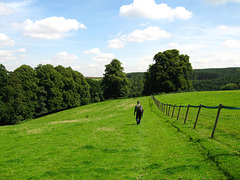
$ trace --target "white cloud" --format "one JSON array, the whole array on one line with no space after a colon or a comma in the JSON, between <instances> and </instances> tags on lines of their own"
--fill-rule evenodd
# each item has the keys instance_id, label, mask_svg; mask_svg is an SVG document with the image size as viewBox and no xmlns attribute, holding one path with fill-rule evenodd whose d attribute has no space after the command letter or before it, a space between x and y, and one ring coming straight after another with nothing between
<instances>
[{"instance_id":1,"label":"white cloud","mask_svg":"<svg viewBox=\"0 0 240 180\"><path fill-rule=\"evenodd\" d=\"M206 45L197 43L193 44L189 44L181 45L177 43L169 43L168 46L168 48L173 49L178 49L182 55L184 52L184 54L193 52L194 51L198 51L203 48L207 48L208 46Z\"/></svg>"},{"instance_id":2,"label":"white cloud","mask_svg":"<svg viewBox=\"0 0 240 180\"><path fill-rule=\"evenodd\" d=\"M27 0L25 1L18 2L4 3L0 2L0 15L10 15L16 12L18 8L26 6L32 2L31 0Z\"/></svg>"},{"instance_id":3,"label":"white cloud","mask_svg":"<svg viewBox=\"0 0 240 180\"><path fill-rule=\"evenodd\" d=\"M217 68L234 67L239 67L240 65L240 63L239 58L240 54L238 51L234 51L230 50L231 51L226 50L222 51L218 50L214 50L216 51L207 52L196 54L194 54L190 56L192 63L193 67L196 68L197 66L198 70L200 68Z\"/></svg>"},{"instance_id":4,"label":"white cloud","mask_svg":"<svg viewBox=\"0 0 240 180\"><path fill-rule=\"evenodd\" d=\"M93 57L92 59L95 61L100 62L107 62L113 59L114 59L114 55L109 53L100 53L102 54L98 54L98 55Z\"/></svg>"},{"instance_id":5,"label":"white cloud","mask_svg":"<svg viewBox=\"0 0 240 180\"><path fill-rule=\"evenodd\" d=\"M94 48L88 51L84 51L83 54L100 54L102 52L98 49L100 48Z\"/></svg>"},{"instance_id":6,"label":"white cloud","mask_svg":"<svg viewBox=\"0 0 240 180\"><path fill-rule=\"evenodd\" d=\"M158 27L149 27L143 30L137 30L129 34L125 34L117 38L113 39L109 41L108 41L110 49L111 48L123 48L125 44L126 44L129 42L141 42L149 40L156 40L160 38L168 38L170 37L170 33L168 33L164 30L160 30L160 28Z\"/></svg>"},{"instance_id":7,"label":"white cloud","mask_svg":"<svg viewBox=\"0 0 240 180\"><path fill-rule=\"evenodd\" d=\"M116 49L120 48L124 48L124 46L126 43L126 41L124 39L120 38L115 38L117 39L113 39L108 41L110 49L111 48L116 48Z\"/></svg>"},{"instance_id":8,"label":"white cloud","mask_svg":"<svg viewBox=\"0 0 240 180\"><path fill-rule=\"evenodd\" d=\"M120 14L121 16L134 17L132 18L140 17L154 19L171 19L175 18L184 19L188 19L192 17L192 12L191 12L187 10L183 7L177 7L173 9L174 8L169 7L166 3L156 4L155 0L134 0L132 4L128 5L125 5L120 8Z\"/></svg>"},{"instance_id":9,"label":"white cloud","mask_svg":"<svg viewBox=\"0 0 240 180\"><path fill-rule=\"evenodd\" d=\"M140 24L140 26L146 26L150 24L148 23L144 23Z\"/></svg>"},{"instance_id":10,"label":"white cloud","mask_svg":"<svg viewBox=\"0 0 240 180\"><path fill-rule=\"evenodd\" d=\"M77 56L73 54L69 54L68 52L64 51L65 52L60 52L55 54L53 57L54 58L42 60L42 63L45 64L52 64L54 66L62 65L63 66L70 66L71 64L72 63L78 59L78 57Z\"/></svg>"},{"instance_id":11,"label":"white cloud","mask_svg":"<svg viewBox=\"0 0 240 180\"><path fill-rule=\"evenodd\" d=\"M17 58L15 57L14 57L13 53L14 55L14 51L6 50L0 50L0 62L2 63L8 60L14 60Z\"/></svg>"},{"instance_id":12,"label":"white cloud","mask_svg":"<svg viewBox=\"0 0 240 180\"><path fill-rule=\"evenodd\" d=\"M92 63L81 63L80 65L72 66L71 67L75 70L79 71L80 72L86 77L102 77L103 75L103 74L105 67L104 65L97 63L96 64Z\"/></svg>"},{"instance_id":13,"label":"white cloud","mask_svg":"<svg viewBox=\"0 0 240 180\"><path fill-rule=\"evenodd\" d=\"M218 28L216 29L222 30L226 30L228 27L225 25L220 25L216 27Z\"/></svg>"},{"instance_id":14,"label":"white cloud","mask_svg":"<svg viewBox=\"0 0 240 180\"><path fill-rule=\"evenodd\" d=\"M31 2L32 4L32 0L24 0L26 1L21 1L17 2L16 0L16 2L6 3L7 6L12 8L15 9L29 5Z\"/></svg>"},{"instance_id":15,"label":"white cloud","mask_svg":"<svg viewBox=\"0 0 240 180\"><path fill-rule=\"evenodd\" d=\"M240 0L204 0L207 2L211 4L224 4L230 2L240 3Z\"/></svg>"},{"instance_id":16,"label":"white cloud","mask_svg":"<svg viewBox=\"0 0 240 180\"><path fill-rule=\"evenodd\" d=\"M28 55L24 54L26 51L26 49L24 48L19 48L21 49L17 49L16 52L18 53L17 56L19 58L26 58L27 56Z\"/></svg>"},{"instance_id":17,"label":"white cloud","mask_svg":"<svg viewBox=\"0 0 240 180\"><path fill-rule=\"evenodd\" d=\"M0 15L9 15L13 13L15 11L6 4L1 2L0 2Z\"/></svg>"},{"instance_id":18,"label":"white cloud","mask_svg":"<svg viewBox=\"0 0 240 180\"><path fill-rule=\"evenodd\" d=\"M114 55L109 53L102 53L99 48L95 48L85 51L83 51L83 54L93 54L97 56L92 57L92 60L97 62L104 63L109 61L113 59L114 59Z\"/></svg>"},{"instance_id":19,"label":"white cloud","mask_svg":"<svg viewBox=\"0 0 240 180\"><path fill-rule=\"evenodd\" d=\"M176 49L180 46L178 43L169 43L168 46L169 48Z\"/></svg>"},{"instance_id":20,"label":"white cloud","mask_svg":"<svg viewBox=\"0 0 240 180\"><path fill-rule=\"evenodd\" d=\"M89 64L89 67L93 68L100 67L100 65L98 64Z\"/></svg>"},{"instance_id":21,"label":"white cloud","mask_svg":"<svg viewBox=\"0 0 240 180\"><path fill-rule=\"evenodd\" d=\"M73 19L66 19L63 17L50 17L40 20L38 20L34 22L29 19L25 20L22 24L15 24L15 26L20 28L23 29L24 36L31 37L31 38L48 39L59 39L64 37L65 33L66 33L72 30L85 29L86 29L85 25L78 22L77 20Z\"/></svg>"},{"instance_id":22,"label":"white cloud","mask_svg":"<svg viewBox=\"0 0 240 180\"><path fill-rule=\"evenodd\" d=\"M127 34L126 40L132 42L142 42L148 40L155 40L161 38L169 38L170 36L170 34L163 30L159 30L161 29L158 27L149 27L143 30L137 30L133 32L128 35Z\"/></svg>"},{"instance_id":23,"label":"white cloud","mask_svg":"<svg viewBox=\"0 0 240 180\"><path fill-rule=\"evenodd\" d=\"M236 26L229 26L223 25L219 25L218 27L217 25L217 30L220 32L217 32L222 34L220 35L225 35L236 36L240 36L240 28ZM216 33L215 31L214 33Z\"/></svg>"},{"instance_id":24,"label":"white cloud","mask_svg":"<svg viewBox=\"0 0 240 180\"><path fill-rule=\"evenodd\" d=\"M63 64L68 64L66 63L72 62L78 59L78 57L76 55L72 54L70 54L64 51L64 52L57 53L54 57L54 59Z\"/></svg>"},{"instance_id":25,"label":"white cloud","mask_svg":"<svg viewBox=\"0 0 240 180\"><path fill-rule=\"evenodd\" d=\"M227 40L223 42L222 45L229 48L240 48L240 41L238 40Z\"/></svg>"},{"instance_id":26,"label":"white cloud","mask_svg":"<svg viewBox=\"0 0 240 180\"><path fill-rule=\"evenodd\" d=\"M26 49L24 48L19 48L21 49L17 49L18 54L19 53L22 53L26 52Z\"/></svg>"},{"instance_id":27,"label":"white cloud","mask_svg":"<svg viewBox=\"0 0 240 180\"><path fill-rule=\"evenodd\" d=\"M137 57L131 58L127 58L125 63L123 63L124 69L127 72L146 72L149 67L149 65L154 63L153 60L153 56L155 55L146 55L144 56ZM137 67L136 65L137 63Z\"/></svg>"},{"instance_id":28,"label":"white cloud","mask_svg":"<svg viewBox=\"0 0 240 180\"><path fill-rule=\"evenodd\" d=\"M4 46L13 46L15 44L14 40L11 40L6 34L2 33L0 33L0 48Z\"/></svg>"}]
</instances>

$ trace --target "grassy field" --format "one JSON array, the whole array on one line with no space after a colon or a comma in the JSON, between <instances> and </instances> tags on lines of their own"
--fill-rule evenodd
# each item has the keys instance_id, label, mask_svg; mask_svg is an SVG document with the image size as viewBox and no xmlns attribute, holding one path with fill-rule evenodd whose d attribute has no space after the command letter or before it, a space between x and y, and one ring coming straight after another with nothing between
<instances>
[{"instance_id":1,"label":"grassy field","mask_svg":"<svg viewBox=\"0 0 240 180\"><path fill-rule=\"evenodd\" d=\"M6 126L0 127L0 179L161 179L237 179L240 175L239 167L240 163L239 149L222 144L219 140L209 138L208 136L199 135L201 127L200 122L197 129L193 131L188 127L189 123L183 126L182 122L170 118L159 111L150 97L141 97L143 98L122 99L102 102L88 105L64 111L13 126ZM140 125L136 125L135 119L133 115L133 111L137 100L140 100L145 112L142 121ZM174 99L173 95L162 95L156 97L163 101L177 100L178 93ZM178 98L185 103L190 103L187 94L184 98ZM236 100L239 96L235 96L232 100ZM238 103L234 104L227 104L232 106Z\"/></svg>"},{"instance_id":2,"label":"grassy field","mask_svg":"<svg viewBox=\"0 0 240 180\"><path fill-rule=\"evenodd\" d=\"M184 134L186 134L190 136L192 140L198 142L199 146L202 146L203 150L208 154L209 158L213 160L217 164L220 169L224 170L229 177L236 177L240 177L240 132L240 110L236 110L222 109L220 115L215 134L213 139L210 138L212 133L216 118L218 109L210 109L202 108L200 114L196 128L197 129L193 129L197 114L199 108L191 108L190 107L186 124L184 124L187 108L181 108L180 119L177 122L178 108L176 108L173 119L171 119L172 125L178 129ZM196 106L198 106L201 104L207 106L217 106L221 103L225 106L240 107L240 91L239 90L235 91L225 91L203 92L182 93L174 94L166 94L155 96L160 102L168 104L173 104L186 106L189 104ZM170 118L173 109L170 109Z\"/></svg>"}]
</instances>

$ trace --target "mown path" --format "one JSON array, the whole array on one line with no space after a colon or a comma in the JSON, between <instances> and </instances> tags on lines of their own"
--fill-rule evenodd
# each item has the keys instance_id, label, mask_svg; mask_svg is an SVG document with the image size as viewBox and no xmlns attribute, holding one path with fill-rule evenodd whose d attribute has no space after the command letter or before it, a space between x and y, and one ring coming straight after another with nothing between
<instances>
[{"instance_id":1,"label":"mown path","mask_svg":"<svg viewBox=\"0 0 240 180\"><path fill-rule=\"evenodd\" d=\"M153 112L157 109L149 97L143 97L139 99L144 108L144 116L140 125L136 125L135 119L133 115L134 107L138 99L125 99L102 102L65 111L44 117L15 126L0 127L1 140L0 149L1 149L0 162L1 179L111 179L227 179L214 163L208 159L206 155L202 153L194 142L190 141L188 136L180 133L171 124L165 116L160 117Z\"/></svg>"}]
</instances>

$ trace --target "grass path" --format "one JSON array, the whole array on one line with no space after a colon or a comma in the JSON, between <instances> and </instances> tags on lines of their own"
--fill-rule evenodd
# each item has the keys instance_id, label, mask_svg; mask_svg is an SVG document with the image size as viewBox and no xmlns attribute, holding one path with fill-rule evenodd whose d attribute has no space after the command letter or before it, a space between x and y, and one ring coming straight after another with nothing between
<instances>
[{"instance_id":1,"label":"grass path","mask_svg":"<svg viewBox=\"0 0 240 180\"><path fill-rule=\"evenodd\" d=\"M199 148L194 142L190 141L188 136L179 133L171 124L166 116L160 117L154 113L157 109L149 97L143 97L139 99L144 108L144 116L140 125L136 125L135 119L133 115L134 107L138 99L126 99L107 101L80 107L54 114L14 126L8 126L0 127L0 170L1 174L0 179L197 179L227 179L223 172L199 150Z\"/></svg>"}]
</instances>

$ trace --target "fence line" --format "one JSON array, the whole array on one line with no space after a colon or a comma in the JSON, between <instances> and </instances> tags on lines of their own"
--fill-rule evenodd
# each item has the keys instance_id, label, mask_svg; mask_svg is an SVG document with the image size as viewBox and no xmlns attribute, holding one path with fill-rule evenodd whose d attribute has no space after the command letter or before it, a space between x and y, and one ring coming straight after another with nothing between
<instances>
[{"instance_id":1,"label":"fence line","mask_svg":"<svg viewBox=\"0 0 240 180\"><path fill-rule=\"evenodd\" d=\"M188 104L188 106L184 106L180 105L179 106L175 105L167 104L162 103L159 101L152 95L152 98L157 106L159 110L160 110L164 113L169 116L171 107L173 107L171 118L172 117L173 119L175 110L178 106L179 109L178 110L177 120L179 120L180 112L181 112L181 108L187 108L187 110L185 116L184 123L185 125L187 120L189 109L190 107L197 108L198 108L198 112L196 118L193 129L195 129L197 124L198 119L200 114L200 112L202 108L213 109L218 109L218 110L215 122L211 136L211 138L213 138L216 130L220 114L220 113L222 109L235 110L240 110L240 107L236 107L224 106L221 104L218 105L220 106L213 106L215 107L210 106L206 106L201 104L199 106L195 106Z\"/></svg>"}]
</instances>

